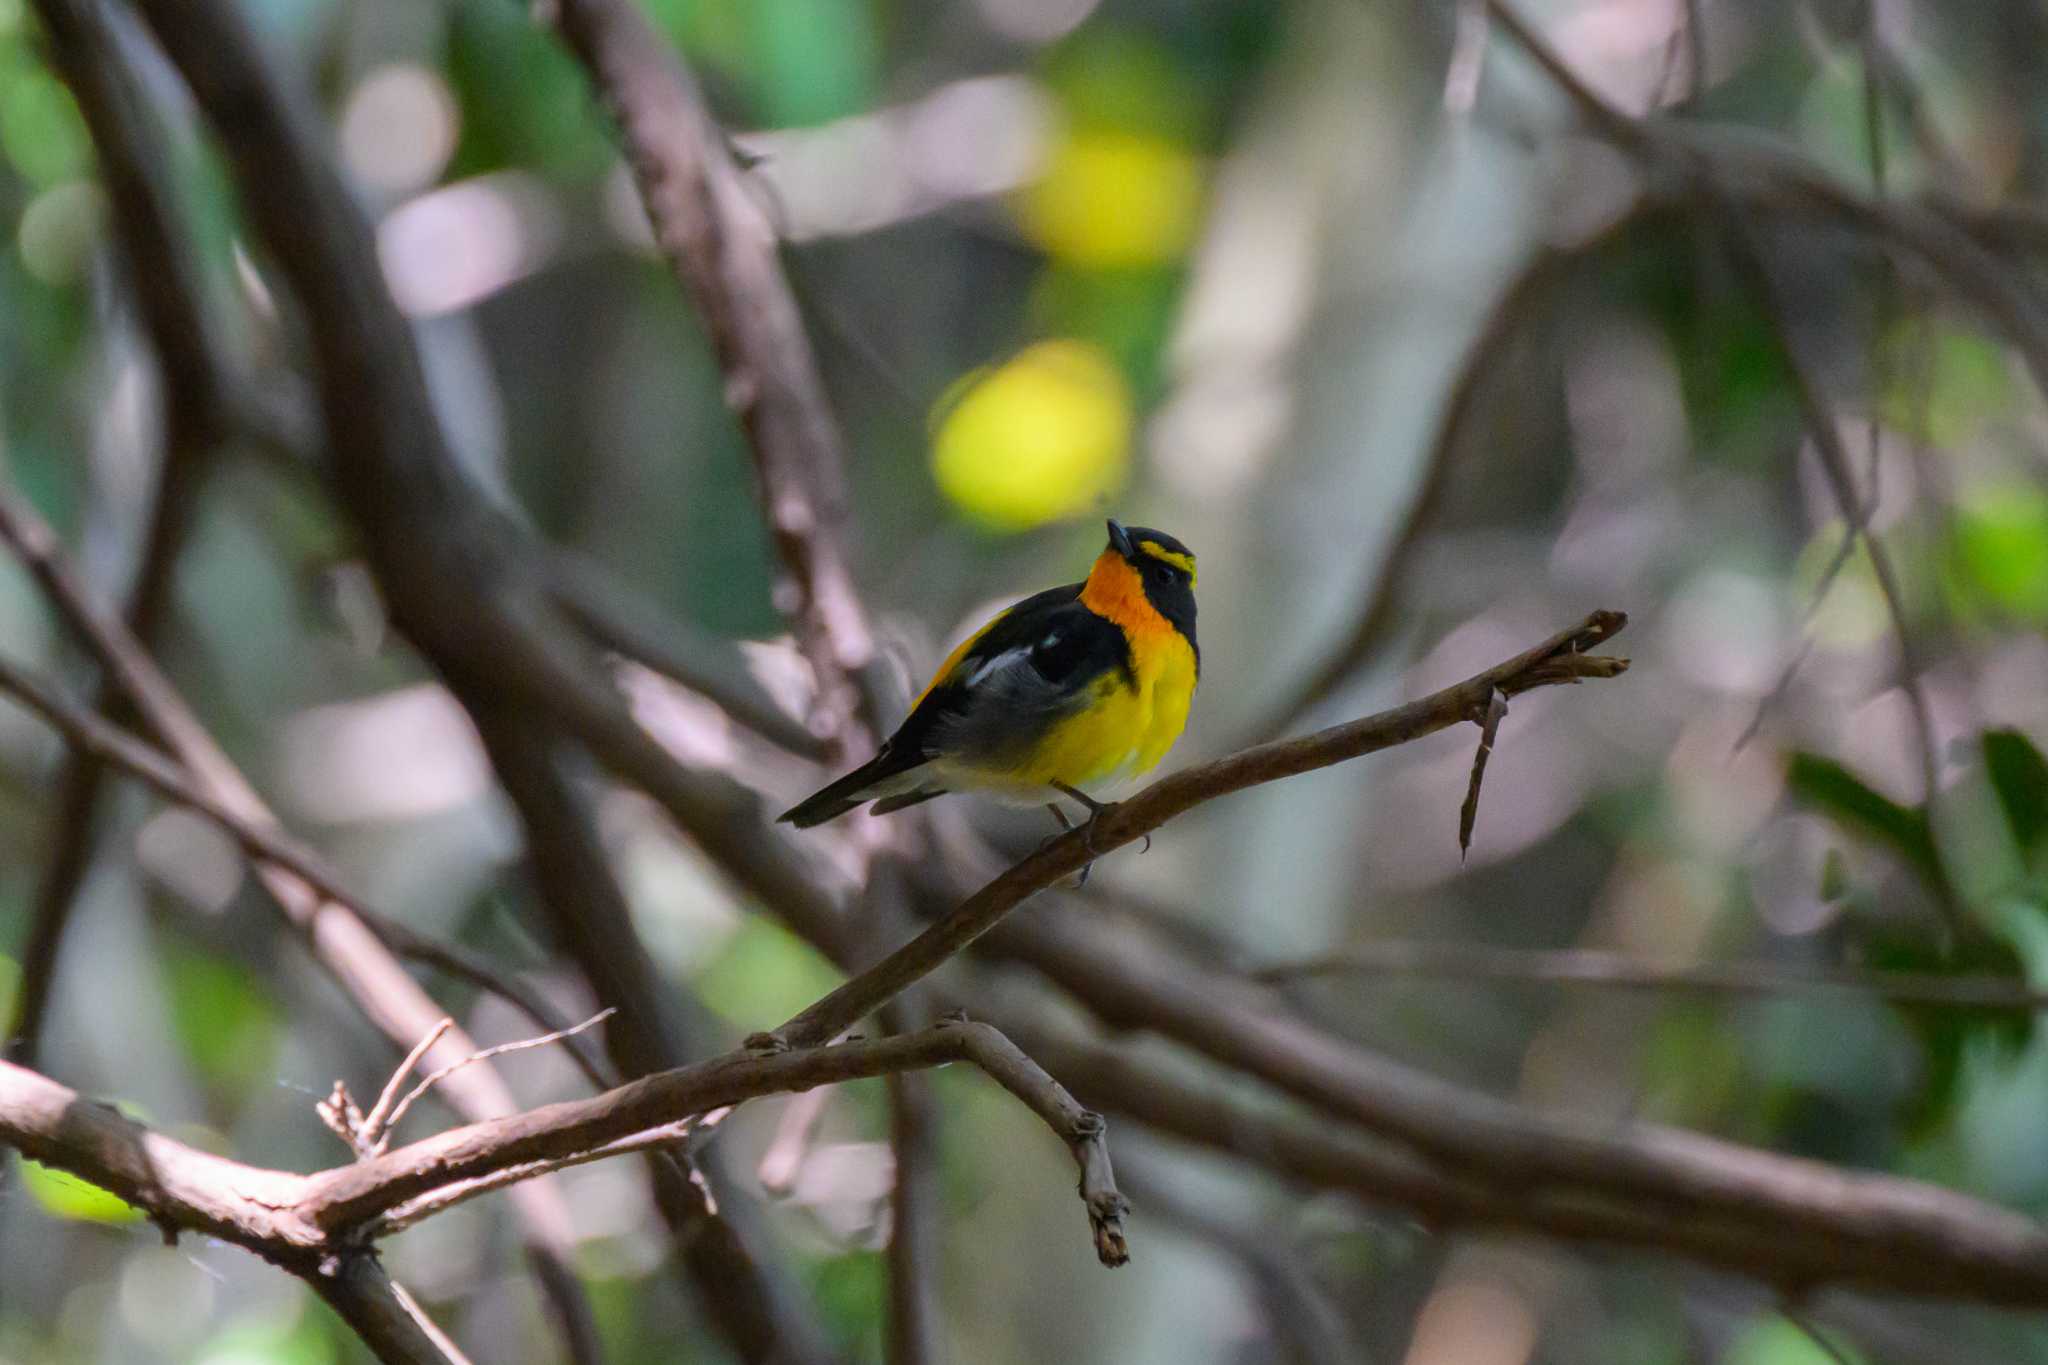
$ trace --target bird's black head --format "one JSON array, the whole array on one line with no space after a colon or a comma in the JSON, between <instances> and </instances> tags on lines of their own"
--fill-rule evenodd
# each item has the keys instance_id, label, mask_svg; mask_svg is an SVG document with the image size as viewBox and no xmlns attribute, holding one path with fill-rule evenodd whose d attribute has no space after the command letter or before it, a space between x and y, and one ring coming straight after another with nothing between
<instances>
[{"instance_id":1,"label":"bird's black head","mask_svg":"<svg viewBox=\"0 0 2048 1365\"><path fill-rule=\"evenodd\" d=\"M1192 552L1174 536L1148 527L1126 527L1113 519L1108 522L1109 548L1130 565L1142 582L1146 600L1193 644L1195 637L1195 600L1196 560Z\"/></svg>"}]
</instances>

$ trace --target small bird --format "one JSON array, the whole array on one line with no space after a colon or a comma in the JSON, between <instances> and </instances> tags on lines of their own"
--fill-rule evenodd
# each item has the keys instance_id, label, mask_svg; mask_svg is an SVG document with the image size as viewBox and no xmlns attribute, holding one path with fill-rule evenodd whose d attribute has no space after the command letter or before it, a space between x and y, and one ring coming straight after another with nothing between
<instances>
[{"instance_id":1,"label":"small bird","mask_svg":"<svg viewBox=\"0 0 2048 1365\"><path fill-rule=\"evenodd\" d=\"M952 652L873 759L780 815L779 820L809 829L872 800L871 814L886 814L953 791L977 791L1013 804L1046 803L1063 829L1072 827L1054 798L1063 794L1089 809L1091 821L1109 808L1081 788L1143 773L1155 767L1183 732L1198 674L1194 555L1171 535L1143 527L1127 528L1109 519L1107 544L1085 581L1041 591L997 615Z\"/></svg>"}]
</instances>

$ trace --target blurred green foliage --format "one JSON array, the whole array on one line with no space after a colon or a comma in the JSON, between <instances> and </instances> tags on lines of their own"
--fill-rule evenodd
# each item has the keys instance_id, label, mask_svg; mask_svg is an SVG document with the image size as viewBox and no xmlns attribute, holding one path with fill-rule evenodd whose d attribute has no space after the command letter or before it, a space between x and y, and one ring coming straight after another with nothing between
<instances>
[{"instance_id":1,"label":"blurred green foliage","mask_svg":"<svg viewBox=\"0 0 2048 1365\"><path fill-rule=\"evenodd\" d=\"M144 1213L112 1192L60 1170L24 1158L17 1163L23 1185L29 1195L43 1210L58 1218L92 1223L119 1224L139 1222Z\"/></svg>"},{"instance_id":2,"label":"blurred green foliage","mask_svg":"<svg viewBox=\"0 0 2048 1365\"><path fill-rule=\"evenodd\" d=\"M276 1054L286 1020L263 989L262 982L235 964L176 945L168 945L160 953L172 1023L180 1045L210 1082L229 1094L245 1093L275 1077Z\"/></svg>"},{"instance_id":3,"label":"blurred green foliage","mask_svg":"<svg viewBox=\"0 0 2048 1365\"><path fill-rule=\"evenodd\" d=\"M1812 1331L1782 1317L1772 1316L1758 1319L1744 1330L1719 1357L1719 1365L1863 1365L1867 1358L1838 1334L1830 1334L1825 1344L1815 1340Z\"/></svg>"}]
</instances>

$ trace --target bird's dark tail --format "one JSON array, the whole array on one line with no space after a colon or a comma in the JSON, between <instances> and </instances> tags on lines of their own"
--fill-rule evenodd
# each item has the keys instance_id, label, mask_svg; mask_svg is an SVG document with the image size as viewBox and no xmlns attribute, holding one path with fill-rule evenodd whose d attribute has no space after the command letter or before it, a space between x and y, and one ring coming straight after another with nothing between
<instances>
[{"instance_id":1,"label":"bird's dark tail","mask_svg":"<svg viewBox=\"0 0 2048 1365\"><path fill-rule=\"evenodd\" d=\"M780 815L777 821L789 823L799 828L809 828L829 821L876 797L892 797L905 790L900 783L882 791L878 788L922 765L927 760L916 752L894 752L886 745L872 760L826 786Z\"/></svg>"}]
</instances>

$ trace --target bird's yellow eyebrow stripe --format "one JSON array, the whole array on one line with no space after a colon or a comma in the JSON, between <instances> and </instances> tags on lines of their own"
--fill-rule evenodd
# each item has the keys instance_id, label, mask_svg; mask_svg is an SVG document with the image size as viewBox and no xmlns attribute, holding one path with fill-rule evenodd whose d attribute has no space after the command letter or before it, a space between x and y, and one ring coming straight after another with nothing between
<instances>
[{"instance_id":1,"label":"bird's yellow eyebrow stripe","mask_svg":"<svg viewBox=\"0 0 2048 1365\"><path fill-rule=\"evenodd\" d=\"M1192 585L1196 572L1196 564L1193 556L1169 551L1155 541L1147 540L1140 543L1139 548L1141 552L1170 564L1189 574Z\"/></svg>"}]
</instances>

